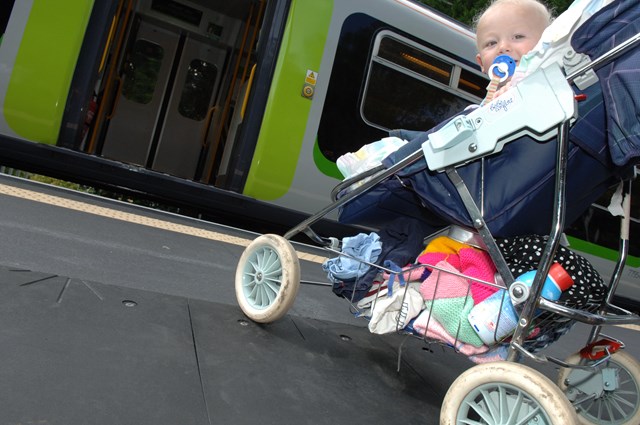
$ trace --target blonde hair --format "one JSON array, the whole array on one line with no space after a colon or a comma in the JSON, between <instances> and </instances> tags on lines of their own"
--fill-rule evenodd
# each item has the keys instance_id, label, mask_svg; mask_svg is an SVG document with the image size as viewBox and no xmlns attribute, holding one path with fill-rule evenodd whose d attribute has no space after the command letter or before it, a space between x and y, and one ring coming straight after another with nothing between
<instances>
[{"instance_id":1,"label":"blonde hair","mask_svg":"<svg viewBox=\"0 0 640 425\"><path fill-rule=\"evenodd\" d=\"M532 7L545 21L547 27L552 22L553 18L552 11L544 4L538 0L492 0L485 9L480 12L473 18L472 25L474 31L476 31L479 23L484 15L490 10L497 6L501 5L508 4Z\"/></svg>"}]
</instances>

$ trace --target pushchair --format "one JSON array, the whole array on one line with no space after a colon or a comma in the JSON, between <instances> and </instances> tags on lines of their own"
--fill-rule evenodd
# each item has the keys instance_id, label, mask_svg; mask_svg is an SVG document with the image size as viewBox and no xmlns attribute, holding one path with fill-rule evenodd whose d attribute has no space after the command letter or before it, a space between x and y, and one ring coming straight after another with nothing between
<instances>
[{"instance_id":1,"label":"pushchair","mask_svg":"<svg viewBox=\"0 0 640 425\"><path fill-rule=\"evenodd\" d=\"M349 300L352 310L373 323L377 305L388 305L393 293L399 303L385 329L440 343L479 361L452 383L441 407L441 424L640 424L640 363L623 350L625 344L602 333L602 325L640 324L640 317L611 303L628 255L631 185L640 157L640 91L634 82L640 62L640 3L618 0L604 6L573 32L567 50L526 77L507 93L471 113L459 115L428 132L395 132L411 141L386 158L379 166L341 183L331 194L335 201L283 235L261 235L244 250L236 271L236 294L240 307L251 320L264 323L280 319L293 304L300 282L300 268L296 253L288 240L301 232L328 251L362 264L364 269L340 295ZM623 199L619 257L612 278L601 295L584 302L560 297L555 302L543 296L548 274L566 248L560 245L566 222L572 221L615 184L620 184ZM340 221L380 228L396 217L428 234L427 247L444 236L490 258L494 279L463 273L434 261L403 263L365 259L344 250L345 241L318 235L310 226L337 209ZM486 352L464 339L469 326L466 307L474 308L478 291L501 295ZM593 326L584 349L564 360L540 354L540 350L563 335L576 321ZM534 240L539 248L530 285L515 277L512 258L503 248L510 242L522 240L529 244L531 235L545 235ZM449 327L437 313L454 298L435 296L440 290L455 292L461 306L455 315L460 320ZM532 368L519 363L523 358L554 363L562 368L556 384ZM434 294L420 298L422 311L409 316L411 298L428 282ZM498 333L507 302L516 313L512 330L502 336ZM426 278L419 286L408 283L414 273ZM367 275L385 276L386 284L369 282ZM573 62L575 52L584 52L587 64ZM584 284L594 286L599 277L590 275ZM593 70L600 82L591 84L594 78Z\"/></svg>"}]
</instances>

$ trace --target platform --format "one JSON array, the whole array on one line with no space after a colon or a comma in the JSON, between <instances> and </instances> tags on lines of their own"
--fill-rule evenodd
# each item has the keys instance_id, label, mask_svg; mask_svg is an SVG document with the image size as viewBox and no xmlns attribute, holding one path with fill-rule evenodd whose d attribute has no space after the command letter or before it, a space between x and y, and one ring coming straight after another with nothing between
<instances>
[{"instance_id":1,"label":"platform","mask_svg":"<svg viewBox=\"0 0 640 425\"><path fill-rule=\"evenodd\" d=\"M316 424L437 424L441 401L453 380L472 363L449 349L396 335L371 335L363 321L352 318L346 303L321 285L303 285L290 314L270 325L258 325L246 319L235 302L233 274L244 245L257 236L249 232L19 180L0 176L0 230L3 236L0 246L0 424L58 424L62 425L165 424ZM323 252L303 244L293 244L300 255L303 279L321 283L324 277L320 267ZM562 339L556 353L565 357L584 341L584 327ZM637 330L616 328L610 333L626 340L634 354L638 354ZM398 373L398 349L404 340L403 352ZM555 372L550 366L542 371L552 376Z\"/></svg>"},{"instance_id":2,"label":"platform","mask_svg":"<svg viewBox=\"0 0 640 425\"><path fill-rule=\"evenodd\" d=\"M292 316L271 325L260 326L245 320L237 307L223 304L10 268L0 268L0 275L0 404L0 424L274 424L397 423L399 416L412 423L427 423L438 414L440 401L448 379L434 379L437 370L413 357L424 353L409 350L400 373L396 373L396 352L388 340L372 337L365 328Z\"/></svg>"}]
</instances>

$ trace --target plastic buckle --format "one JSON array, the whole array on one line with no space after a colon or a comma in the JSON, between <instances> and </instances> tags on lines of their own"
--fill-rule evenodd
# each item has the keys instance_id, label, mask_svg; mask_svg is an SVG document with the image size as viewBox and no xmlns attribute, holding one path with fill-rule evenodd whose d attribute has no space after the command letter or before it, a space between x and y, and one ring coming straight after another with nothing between
<instances>
[{"instance_id":1,"label":"plastic buckle","mask_svg":"<svg viewBox=\"0 0 640 425\"><path fill-rule=\"evenodd\" d=\"M585 359L592 360L598 360L615 353L624 345L620 342L607 339L603 339L592 343L580 350L580 356Z\"/></svg>"},{"instance_id":2,"label":"plastic buckle","mask_svg":"<svg viewBox=\"0 0 640 425\"><path fill-rule=\"evenodd\" d=\"M456 145L462 141L468 138L473 134L474 126L471 120L465 116L457 116L441 128L440 131L432 133L429 137L429 141L434 151L441 151Z\"/></svg>"},{"instance_id":3,"label":"plastic buckle","mask_svg":"<svg viewBox=\"0 0 640 425\"><path fill-rule=\"evenodd\" d=\"M587 100L587 95L585 94L576 94L574 97L574 98L577 102L581 102Z\"/></svg>"}]
</instances>

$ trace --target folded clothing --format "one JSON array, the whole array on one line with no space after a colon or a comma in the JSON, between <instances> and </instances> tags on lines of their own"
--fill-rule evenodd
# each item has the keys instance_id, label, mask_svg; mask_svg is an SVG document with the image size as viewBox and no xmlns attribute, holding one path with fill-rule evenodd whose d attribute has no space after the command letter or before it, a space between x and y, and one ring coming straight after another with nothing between
<instances>
[{"instance_id":1,"label":"folded clothing","mask_svg":"<svg viewBox=\"0 0 640 425\"><path fill-rule=\"evenodd\" d=\"M417 288L418 282L413 282L403 285L399 282L395 282L392 293L377 298L373 303L371 314L371 319L368 325L370 332L380 334L394 332L403 328L422 311L424 302Z\"/></svg>"},{"instance_id":2,"label":"folded clothing","mask_svg":"<svg viewBox=\"0 0 640 425\"><path fill-rule=\"evenodd\" d=\"M470 292L470 287L465 278L457 275L460 272L454 266L448 263L448 261L442 260L435 265L439 268L434 270L420 286L420 293L425 300L433 300L437 298L449 298L466 297Z\"/></svg>"},{"instance_id":3,"label":"folded clothing","mask_svg":"<svg viewBox=\"0 0 640 425\"><path fill-rule=\"evenodd\" d=\"M442 326L446 333L452 336L453 340L476 347L482 347L483 343L469 323L467 317L474 305L474 299L470 296L471 284L463 277L453 273L460 273L454 266L443 260L436 264L439 269L434 269L430 276L420 285L420 293L425 300L427 309L421 315L431 316L432 320L436 321Z\"/></svg>"},{"instance_id":4,"label":"folded clothing","mask_svg":"<svg viewBox=\"0 0 640 425\"><path fill-rule=\"evenodd\" d=\"M453 267L456 272L463 274L470 280L470 292L475 304L479 303L490 296L498 290L498 288L472 280L477 279L484 282L495 283L496 268L488 253L484 251L456 241L446 236L442 236L435 239L429 243L427 247L418 258L418 262L424 264L438 265L440 261L444 260Z\"/></svg>"},{"instance_id":5,"label":"folded clothing","mask_svg":"<svg viewBox=\"0 0 640 425\"><path fill-rule=\"evenodd\" d=\"M412 325L414 332L415 332L428 338L440 341L445 343L452 347L457 351L467 356L477 355L485 353L491 349L485 345L477 346L466 343L459 338L457 338L448 333L446 329L432 316L429 310L424 310L415 320Z\"/></svg>"}]
</instances>

